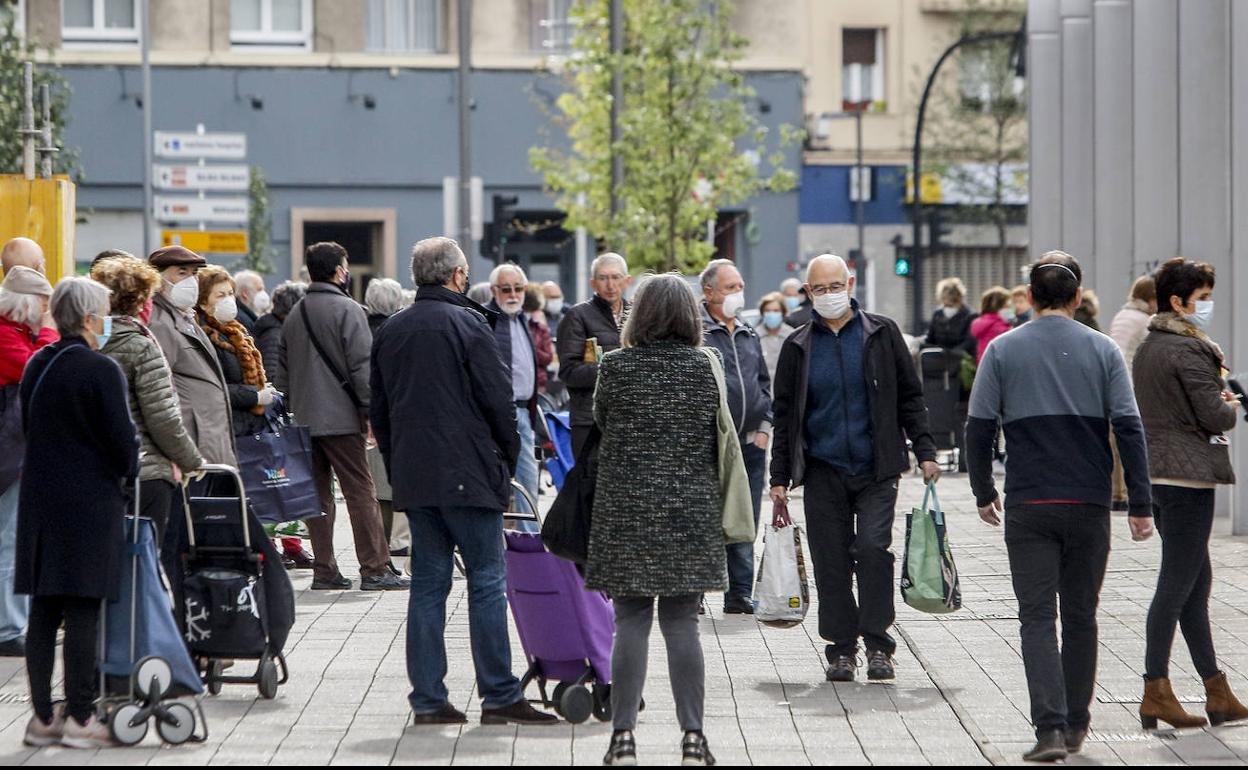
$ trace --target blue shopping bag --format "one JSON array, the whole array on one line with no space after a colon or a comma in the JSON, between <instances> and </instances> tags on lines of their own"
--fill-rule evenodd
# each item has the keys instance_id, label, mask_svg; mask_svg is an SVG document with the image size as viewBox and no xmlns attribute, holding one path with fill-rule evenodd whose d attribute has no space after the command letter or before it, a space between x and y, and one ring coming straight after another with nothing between
<instances>
[{"instance_id":1,"label":"blue shopping bag","mask_svg":"<svg viewBox=\"0 0 1248 770\"><path fill-rule=\"evenodd\" d=\"M280 406L268 417L266 431L238 438L237 457L250 508L262 523L282 523L321 515L319 498L313 473L313 454L310 430L307 426L294 425L288 417L279 416L282 410Z\"/></svg>"}]
</instances>

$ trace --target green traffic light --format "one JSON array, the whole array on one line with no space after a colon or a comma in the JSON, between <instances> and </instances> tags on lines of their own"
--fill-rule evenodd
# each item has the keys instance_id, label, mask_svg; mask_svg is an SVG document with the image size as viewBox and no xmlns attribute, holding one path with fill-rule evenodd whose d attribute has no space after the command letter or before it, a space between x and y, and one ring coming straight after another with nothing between
<instances>
[{"instance_id":1,"label":"green traffic light","mask_svg":"<svg viewBox=\"0 0 1248 770\"><path fill-rule=\"evenodd\" d=\"M909 276L911 271L910 261L906 258L902 257L898 257L895 261L895 274L898 276Z\"/></svg>"}]
</instances>

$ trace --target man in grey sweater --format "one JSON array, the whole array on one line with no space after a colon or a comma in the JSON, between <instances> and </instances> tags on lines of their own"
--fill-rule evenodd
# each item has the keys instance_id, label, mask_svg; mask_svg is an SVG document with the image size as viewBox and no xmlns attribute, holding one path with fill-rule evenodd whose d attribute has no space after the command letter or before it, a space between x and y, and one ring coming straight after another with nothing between
<instances>
[{"instance_id":1,"label":"man in grey sweater","mask_svg":"<svg viewBox=\"0 0 1248 770\"><path fill-rule=\"evenodd\" d=\"M982 520L996 527L1003 508L992 474L993 447L999 423L1003 427L1009 451L1006 470L1005 537L1019 614L1023 658L1038 744L1023 757L1029 761L1055 761L1080 750L1087 733L1097 660L1096 611L1109 553L1112 458L1109 442L1111 429L1122 459L1129 495L1129 523L1133 539L1142 540L1152 534L1151 503L1146 445L1142 425L1123 356L1110 338L1072 320L1082 300L1081 271L1076 259L1062 252L1049 252L1032 268L1029 298L1038 316L1032 321L991 341L980 363L972 392L966 433L969 476ZM1059 596L1062 627L1060 651L1056 627Z\"/></svg>"}]
</instances>

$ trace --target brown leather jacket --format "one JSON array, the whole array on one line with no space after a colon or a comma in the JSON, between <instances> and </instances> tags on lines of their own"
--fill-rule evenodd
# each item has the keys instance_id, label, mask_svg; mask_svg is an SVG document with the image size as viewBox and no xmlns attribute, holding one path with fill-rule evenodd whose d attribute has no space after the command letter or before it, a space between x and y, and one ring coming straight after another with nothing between
<instances>
[{"instance_id":1,"label":"brown leather jacket","mask_svg":"<svg viewBox=\"0 0 1248 770\"><path fill-rule=\"evenodd\" d=\"M1220 348L1201 331L1174 313L1166 312L1153 316L1148 335L1136 351L1133 363L1134 388L1148 443L1150 477L1225 484L1235 483L1228 445L1222 435L1234 427L1238 418L1238 411L1220 396L1225 387L1222 376L1223 357Z\"/></svg>"}]
</instances>

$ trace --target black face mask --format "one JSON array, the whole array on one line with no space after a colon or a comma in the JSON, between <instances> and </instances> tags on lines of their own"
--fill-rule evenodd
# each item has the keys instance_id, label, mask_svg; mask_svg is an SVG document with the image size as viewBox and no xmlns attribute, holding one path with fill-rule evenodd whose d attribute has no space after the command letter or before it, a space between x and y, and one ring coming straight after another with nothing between
<instances>
[{"instance_id":1,"label":"black face mask","mask_svg":"<svg viewBox=\"0 0 1248 770\"><path fill-rule=\"evenodd\" d=\"M338 285L344 293L350 296L353 283L351 274L348 270L344 281Z\"/></svg>"}]
</instances>

